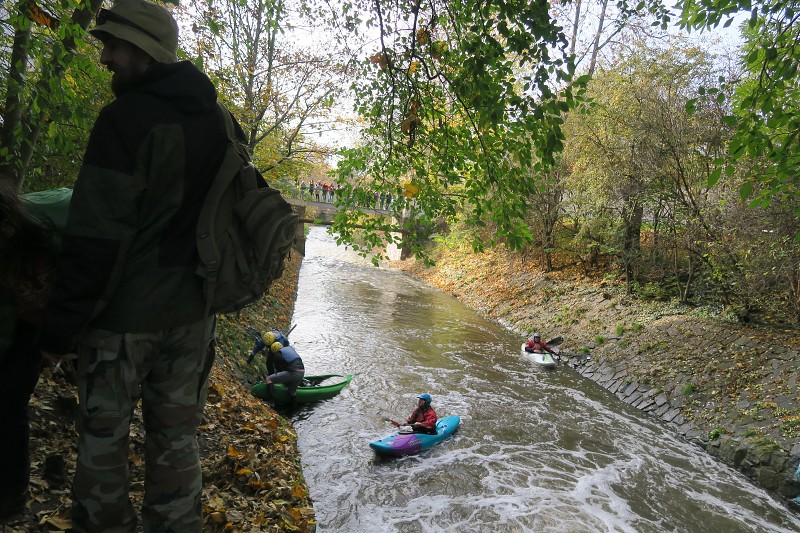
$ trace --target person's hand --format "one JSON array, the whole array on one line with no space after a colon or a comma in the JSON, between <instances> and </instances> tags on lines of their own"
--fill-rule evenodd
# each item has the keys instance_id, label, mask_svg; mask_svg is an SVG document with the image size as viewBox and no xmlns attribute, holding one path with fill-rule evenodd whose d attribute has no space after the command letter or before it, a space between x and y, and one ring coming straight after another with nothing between
<instances>
[{"instance_id":1,"label":"person's hand","mask_svg":"<svg viewBox=\"0 0 800 533\"><path fill-rule=\"evenodd\" d=\"M265 378L264 382L267 384L272 384L272 382L268 377L266 378Z\"/></svg>"},{"instance_id":2,"label":"person's hand","mask_svg":"<svg viewBox=\"0 0 800 533\"><path fill-rule=\"evenodd\" d=\"M399 422L390 419L389 421L393 426L398 427L401 425Z\"/></svg>"}]
</instances>

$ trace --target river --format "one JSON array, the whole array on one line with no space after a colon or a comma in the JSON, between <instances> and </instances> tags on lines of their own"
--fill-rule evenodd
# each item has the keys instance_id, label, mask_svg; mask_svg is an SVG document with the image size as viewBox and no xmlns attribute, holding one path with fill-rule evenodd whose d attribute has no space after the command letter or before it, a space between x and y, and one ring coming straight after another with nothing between
<instances>
[{"instance_id":1,"label":"river","mask_svg":"<svg viewBox=\"0 0 800 533\"><path fill-rule=\"evenodd\" d=\"M306 246L306 255L301 269L291 339L305 363L307 374L354 373L356 378L338 397L305 407L294 416L304 471L314 503L319 531L356 533L407 532L636 532L800 532L800 519L738 473L567 367L549 371L535 368L518 354L523 339L474 313L455 299L396 270L375 267L356 254L341 247L320 227L311 227ZM461 415L463 424L449 440L417 456L395 459L378 458L367 444L392 432L385 418L405 419L416 404L415 395L430 392L438 416Z\"/></svg>"}]
</instances>

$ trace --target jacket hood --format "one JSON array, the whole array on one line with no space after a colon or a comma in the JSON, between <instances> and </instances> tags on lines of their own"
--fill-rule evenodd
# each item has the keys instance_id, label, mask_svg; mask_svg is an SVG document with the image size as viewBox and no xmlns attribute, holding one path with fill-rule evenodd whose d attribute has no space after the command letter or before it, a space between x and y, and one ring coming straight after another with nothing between
<instances>
[{"instance_id":1,"label":"jacket hood","mask_svg":"<svg viewBox=\"0 0 800 533\"><path fill-rule=\"evenodd\" d=\"M141 94L149 94L184 112L197 112L208 111L216 107L217 93L215 88L209 78L192 63L188 61L183 61L176 63L169 64L163 63L153 63L141 80L141 83L133 90Z\"/></svg>"}]
</instances>

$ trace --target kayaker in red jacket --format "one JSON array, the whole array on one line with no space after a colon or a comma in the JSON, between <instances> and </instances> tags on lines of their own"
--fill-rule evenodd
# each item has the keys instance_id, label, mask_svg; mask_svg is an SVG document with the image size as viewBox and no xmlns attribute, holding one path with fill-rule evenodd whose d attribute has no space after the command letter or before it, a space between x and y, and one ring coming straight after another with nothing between
<instances>
[{"instance_id":1,"label":"kayaker in red jacket","mask_svg":"<svg viewBox=\"0 0 800 533\"><path fill-rule=\"evenodd\" d=\"M549 347L546 342L542 341L539 333L535 333L532 339L528 340L524 348L526 352L533 353L541 353L548 352L554 355L557 355L556 352Z\"/></svg>"},{"instance_id":2,"label":"kayaker in red jacket","mask_svg":"<svg viewBox=\"0 0 800 533\"><path fill-rule=\"evenodd\" d=\"M436 434L436 429L437 415L435 411L431 406L432 397L428 394L424 393L418 396L418 407L412 413L406 421L405 425L410 425L413 429L415 433L419 433ZM389 420L394 426L398 427L403 424L393 420Z\"/></svg>"}]
</instances>

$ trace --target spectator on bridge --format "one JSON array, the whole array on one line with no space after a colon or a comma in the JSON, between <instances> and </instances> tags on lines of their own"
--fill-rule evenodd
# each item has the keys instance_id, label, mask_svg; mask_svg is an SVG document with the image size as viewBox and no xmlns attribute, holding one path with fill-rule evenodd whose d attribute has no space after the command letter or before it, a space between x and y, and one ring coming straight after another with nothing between
<instances>
[{"instance_id":1,"label":"spectator on bridge","mask_svg":"<svg viewBox=\"0 0 800 533\"><path fill-rule=\"evenodd\" d=\"M329 184L325 181L322 185L322 200L323 202L327 202L328 193L329 189Z\"/></svg>"},{"instance_id":2,"label":"spectator on bridge","mask_svg":"<svg viewBox=\"0 0 800 533\"><path fill-rule=\"evenodd\" d=\"M379 197L379 201L380 209L383 210L386 200L386 195L382 193L381 193Z\"/></svg>"},{"instance_id":3,"label":"spectator on bridge","mask_svg":"<svg viewBox=\"0 0 800 533\"><path fill-rule=\"evenodd\" d=\"M315 201L319 202L320 200L320 194L321 186L320 182L317 182L314 186L314 193Z\"/></svg>"},{"instance_id":4,"label":"spectator on bridge","mask_svg":"<svg viewBox=\"0 0 800 533\"><path fill-rule=\"evenodd\" d=\"M389 192L386 193L386 198L385 209L388 210L392 201L392 194Z\"/></svg>"},{"instance_id":5,"label":"spectator on bridge","mask_svg":"<svg viewBox=\"0 0 800 533\"><path fill-rule=\"evenodd\" d=\"M334 202L334 198L336 187L334 183L331 183L329 189L329 203L333 203Z\"/></svg>"},{"instance_id":6,"label":"spectator on bridge","mask_svg":"<svg viewBox=\"0 0 800 533\"><path fill-rule=\"evenodd\" d=\"M308 199L310 202L313 198L314 186L313 180L309 180L308 187L307 185L308 195Z\"/></svg>"}]
</instances>

